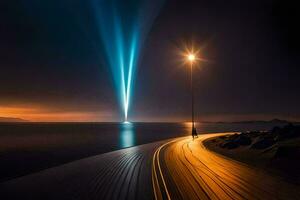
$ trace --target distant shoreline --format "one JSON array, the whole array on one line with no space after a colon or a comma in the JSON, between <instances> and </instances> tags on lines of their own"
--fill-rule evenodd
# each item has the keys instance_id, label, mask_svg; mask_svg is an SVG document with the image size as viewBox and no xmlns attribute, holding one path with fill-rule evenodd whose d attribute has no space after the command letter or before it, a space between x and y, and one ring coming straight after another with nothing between
<instances>
[{"instance_id":1,"label":"distant shoreline","mask_svg":"<svg viewBox=\"0 0 300 200\"><path fill-rule=\"evenodd\" d=\"M275 119L277 118L270 120L256 120L240 121L233 121L229 122L221 121L215 122L211 122L205 121L207 122L201 122L204 123L213 123L228 124L232 123L233 124L239 124L256 123L272 123L277 124L275 123L282 124L287 124L291 123L296 124L300 123L300 122L284 120L280 119Z\"/></svg>"},{"instance_id":2,"label":"distant shoreline","mask_svg":"<svg viewBox=\"0 0 300 200\"><path fill-rule=\"evenodd\" d=\"M21 122L25 122L23 123L28 122L30 121L19 118L16 118L4 117L0 117L0 123L10 123Z\"/></svg>"}]
</instances>

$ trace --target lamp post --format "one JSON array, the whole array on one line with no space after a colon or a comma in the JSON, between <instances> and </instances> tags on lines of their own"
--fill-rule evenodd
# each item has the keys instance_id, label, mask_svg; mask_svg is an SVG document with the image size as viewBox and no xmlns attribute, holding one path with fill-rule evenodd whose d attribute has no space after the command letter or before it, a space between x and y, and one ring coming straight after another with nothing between
<instances>
[{"instance_id":1,"label":"lamp post","mask_svg":"<svg viewBox=\"0 0 300 200\"><path fill-rule=\"evenodd\" d=\"M187 59L190 64L190 79L191 95L191 108L192 114L191 112L192 116L192 135L194 139L194 136L197 136L197 133L195 128L194 115L194 95L193 78L193 65L196 59L196 57L194 53L190 53L187 55Z\"/></svg>"}]
</instances>

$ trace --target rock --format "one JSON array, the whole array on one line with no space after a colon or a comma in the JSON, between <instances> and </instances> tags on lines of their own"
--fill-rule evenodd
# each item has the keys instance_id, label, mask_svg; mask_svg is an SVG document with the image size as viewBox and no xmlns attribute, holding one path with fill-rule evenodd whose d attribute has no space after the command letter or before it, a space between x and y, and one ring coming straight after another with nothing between
<instances>
[{"instance_id":1,"label":"rock","mask_svg":"<svg viewBox=\"0 0 300 200\"><path fill-rule=\"evenodd\" d=\"M222 148L233 149L237 148L238 147L240 146L235 142L231 141L227 142L226 141L223 145L222 143Z\"/></svg>"},{"instance_id":2,"label":"rock","mask_svg":"<svg viewBox=\"0 0 300 200\"><path fill-rule=\"evenodd\" d=\"M250 131L252 132L248 132L247 135L248 136L251 138L252 137L257 137L261 135L262 134L264 133L261 131Z\"/></svg>"},{"instance_id":3,"label":"rock","mask_svg":"<svg viewBox=\"0 0 300 200\"><path fill-rule=\"evenodd\" d=\"M271 132L271 133L273 136L275 138L280 141L297 137L300 137L300 126L294 126L294 125L290 123L282 128L278 127L274 127Z\"/></svg>"},{"instance_id":4,"label":"rock","mask_svg":"<svg viewBox=\"0 0 300 200\"><path fill-rule=\"evenodd\" d=\"M253 144L252 144L251 148L254 149L264 149L269 147L273 145L274 143L275 145L275 140L273 138L269 137L264 137L266 138L262 138Z\"/></svg>"},{"instance_id":5,"label":"rock","mask_svg":"<svg viewBox=\"0 0 300 200\"><path fill-rule=\"evenodd\" d=\"M224 140L229 136L223 135L225 136L220 136L219 138Z\"/></svg>"},{"instance_id":6,"label":"rock","mask_svg":"<svg viewBox=\"0 0 300 200\"><path fill-rule=\"evenodd\" d=\"M235 142L239 144L237 145L241 145L246 146L251 144L252 142L251 138L245 134L241 133L243 134L240 134L238 138L235 139Z\"/></svg>"}]
</instances>

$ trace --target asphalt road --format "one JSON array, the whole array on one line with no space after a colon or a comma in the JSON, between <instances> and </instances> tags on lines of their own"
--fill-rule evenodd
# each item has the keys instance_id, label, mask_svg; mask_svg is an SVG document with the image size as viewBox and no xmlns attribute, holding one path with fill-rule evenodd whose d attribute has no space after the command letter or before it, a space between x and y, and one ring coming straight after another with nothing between
<instances>
[{"instance_id":1,"label":"asphalt road","mask_svg":"<svg viewBox=\"0 0 300 200\"><path fill-rule=\"evenodd\" d=\"M222 134L210 134L208 135L202 135L193 141L191 137L178 139L165 144L156 150L154 155L152 179L155 196L156 199L246 199L300 199L300 187L288 183L278 177L272 176L263 171L251 167L244 164L210 151L206 149L202 142L206 139Z\"/></svg>"},{"instance_id":2,"label":"asphalt road","mask_svg":"<svg viewBox=\"0 0 300 200\"><path fill-rule=\"evenodd\" d=\"M83 159L67 164L45 170L34 174L11 180L0 185L0 199L45 200L62 200L77 199L87 200L102 199L154 199L154 194L152 188L151 176L152 160L153 154L156 149L165 142L156 142L103 154Z\"/></svg>"}]
</instances>

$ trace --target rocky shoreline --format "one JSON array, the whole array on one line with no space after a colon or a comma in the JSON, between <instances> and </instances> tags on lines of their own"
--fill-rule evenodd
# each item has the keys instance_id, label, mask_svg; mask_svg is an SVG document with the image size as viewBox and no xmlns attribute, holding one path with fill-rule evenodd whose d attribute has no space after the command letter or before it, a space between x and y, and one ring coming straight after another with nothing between
<instances>
[{"instance_id":1,"label":"rocky shoreline","mask_svg":"<svg viewBox=\"0 0 300 200\"><path fill-rule=\"evenodd\" d=\"M253 131L231 134L214 138L206 141L204 143L207 148L216 152L240 161L274 173L282 175L292 181L300 184L300 175L298 170L300 169L300 126L296 126L292 124L289 124L282 127L275 126L271 131Z\"/></svg>"}]
</instances>

